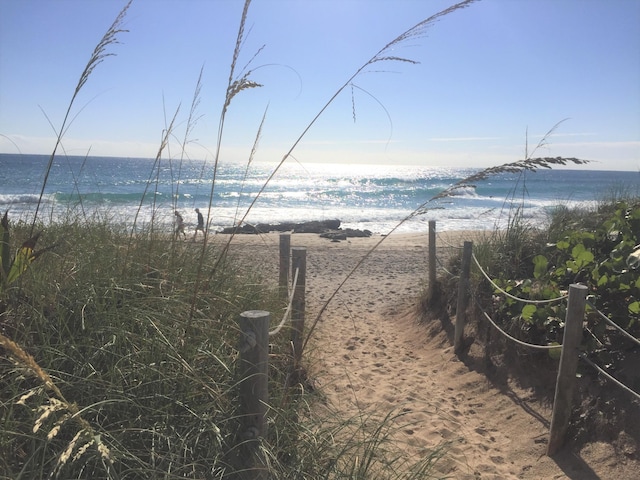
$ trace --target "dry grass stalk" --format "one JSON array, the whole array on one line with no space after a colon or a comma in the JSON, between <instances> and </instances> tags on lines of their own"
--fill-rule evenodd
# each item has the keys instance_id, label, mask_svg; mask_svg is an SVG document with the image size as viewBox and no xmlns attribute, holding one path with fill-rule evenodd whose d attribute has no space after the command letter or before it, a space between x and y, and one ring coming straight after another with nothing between
<instances>
[{"instance_id":1,"label":"dry grass stalk","mask_svg":"<svg viewBox=\"0 0 640 480\"><path fill-rule=\"evenodd\" d=\"M32 372L32 374L41 380L46 388L53 391L58 398L63 398L62 394L49 375L40 367L32 356L21 348L20 346L4 335L0 334L0 346L4 347L7 351L18 363ZM28 394L23 396L20 400L25 400L32 395Z\"/></svg>"},{"instance_id":2,"label":"dry grass stalk","mask_svg":"<svg viewBox=\"0 0 640 480\"><path fill-rule=\"evenodd\" d=\"M420 22L404 32L386 45L375 55L369 61L365 66L378 62L389 61L400 61L415 64L419 62L394 55L387 54L401 44L411 39L425 37L426 31L443 17L458 10L464 9L479 0L467 0L453 5Z\"/></svg>"},{"instance_id":3,"label":"dry grass stalk","mask_svg":"<svg viewBox=\"0 0 640 480\"><path fill-rule=\"evenodd\" d=\"M52 440L59 432L62 426L71 416L70 414L66 414L61 417L61 418L57 420L47 435L47 440Z\"/></svg>"},{"instance_id":4,"label":"dry grass stalk","mask_svg":"<svg viewBox=\"0 0 640 480\"><path fill-rule=\"evenodd\" d=\"M47 373L38 364L33 357L12 340L0 333L0 344L17 363L29 371L36 377L42 381L46 389L52 391L56 397L48 397L49 404L39 406L37 410L39 415L32 429L33 433L37 433L48 418L55 412L65 412L55 423L47 435L48 440L53 439L59 432L62 426L67 420L74 419L79 425L80 429L59 458L54 472L66 463L78 442L84 434L87 439L87 443L83 453L91 445L95 444L98 452L103 459L111 465L112 459L108 447L102 442L89 423L81 416L77 405L67 401L60 390ZM26 401L40 391L37 387L22 395L16 404L26 405Z\"/></svg>"},{"instance_id":5,"label":"dry grass stalk","mask_svg":"<svg viewBox=\"0 0 640 480\"><path fill-rule=\"evenodd\" d=\"M492 176L504 173L521 173L527 171L534 172L542 168L550 169L558 165L563 166L569 164L573 164L580 165L589 163L589 161L571 157L544 157L540 158L531 158L501 165L487 168L461 180L450 187L444 190L429 200L430 202L436 199L449 197L455 194L458 190L469 187L472 187L474 182L485 180ZM421 210L416 214L421 214L426 212Z\"/></svg>"},{"instance_id":6,"label":"dry grass stalk","mask_svg":"<svg viewBox=\"0 0 640 480\"><path fill-rule=\"evenodd\" d=\"M119 43L117 39L118 34L123 33L128 31L121 28L123 22L132 0L130 0L121 11L94 50L80 77L68 106L62 123L58 131L55 145L49 159L42 185L32 224L32 234L35 227L38 214L44 194L48 179L57 150L60 145L68 127L69 118L76 99L79 93L88 80L91 74L94 70L106 57L116 55L107 52L107 48L111 45Z\"/></svg>"},{"instance_id":7,"label":"dry grass stalk","mask_svg":"<svg viewBox=\"0 0 640 480\"><path fill-rule=\"evenodd\" d=\"M407 40L424 36L428 28L445 16L459 10L465 9L478 0L467 0L458 3L420 22L404 32L386 45L354 72L347 80L329 99L306 126L276 166L257 193L237 226L241 226L260 197L287 159L291 158L294 151L302 140L324 112L345 89L352 86L355 79L371 65L387 61L398 61L416 64L420 62L389 54ZM234 63L237 58L244 28L244 23L246 19L246 11L251 1L247 0L243 14L242 23L234 57Z\"/></svg>"},{"instance_id":8,"label":"dry grass stalk","mask_svg":"<svg viewBox=\"0 0 640 480\"><path fill-rule=\"evenodd\" d=\"M79 430L73 438L67 446L67 447L59 457L54 471L58 471L60 467L64 465L69 459L74 449L79 441L81 436L85 433L83 430Z\"/></svg>"},{"instance_id":9,"label":"dry grass stalk","mask_svg":"<svg viewBox=\"0 0 640 480\"><path fill-rule=\"evenodd\" d=\"M42 425L51 414L57 411L66 409L66 405L58 399L54 398L49 398L49 405L42 405L38 408L38 412L40 412L40 415L36 421L32 430L34 434L39 430Z\"/></svg>"}]
</instances>

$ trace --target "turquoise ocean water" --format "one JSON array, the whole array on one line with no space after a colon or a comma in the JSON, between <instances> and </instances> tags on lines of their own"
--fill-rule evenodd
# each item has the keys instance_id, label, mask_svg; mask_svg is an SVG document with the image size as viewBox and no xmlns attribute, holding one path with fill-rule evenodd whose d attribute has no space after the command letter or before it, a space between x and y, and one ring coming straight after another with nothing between
<instances>
[{"instance_id":1,"label":"turquoise ocean water","mask_svg":"<svg viewBox=\"0 0 640 480\"><path fill-rule=\"evenodd\" d=\"M523 175L502 174L481 182L452 196L434 201L429 200L456 182L474 173L475 169L456 169L440 167L285 163L256 200L256 196L275 166L259 163L250 165L221 164L214 175L213 162L139 159L111 157L76 157L58 156L48 179L38 218L46 222L64 217L89 218L97 214L112 221L133 225L134 217L138 226L148 225L152 221L161 228L172 229L175 208L182 213L188 227L193 228L196 222L194 208L199 207L205 213L210 212L210 228L216 230L237 224L254 200L245 223L273 223L333 219L341 219L343 227L365 229L384 234L422 204L427 203L428 212L402 224L398 232L427 231L429 220L437 220L438 231L467 229L481 230L504 226L512 206L520 207L526 220L534 224L544 223L548 211L559 205L589 204L611 196L612 192L626 190L636 194L640 193L640 173L581 169L575 170L551 169ZM0 154L0 211L8 210L12 221L32 221L43 182L49 156Z\"/></svg>"}]
</instances>

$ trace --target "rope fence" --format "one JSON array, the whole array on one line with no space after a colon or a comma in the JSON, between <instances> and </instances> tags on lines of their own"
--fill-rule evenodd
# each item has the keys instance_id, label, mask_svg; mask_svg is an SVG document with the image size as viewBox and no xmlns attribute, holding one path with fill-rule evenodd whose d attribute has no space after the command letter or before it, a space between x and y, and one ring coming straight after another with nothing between
<instances>
[{"instance_id":1,"label":"rope fence","mask_svg":"<svg viewBox=\"0 0 640 480\"><path fill-rule=\"evenodd\" d=\"M275 329L268 332L268 336L274 336L278 334L281 330L291 315L292 307L294 300L294 296L298 280L299 271L298 267L295 271L294 277L291 290L289 296L289 301L285 312L279 324Z\"/></svg>"},{"instance_id":2,"label":"rope fence","mask_svg":"<svg viewBox=\"0 0 640 480\"><path fill-rule=\"evenodd\" d=\"M550 299L537 300L525 299L515 296L507 292L495 283L489 276L481 266L475 255L476 254L472 254L472 258L475 264L481 273L490 283L494 288L504 295L514 300L522 303L533 304L542 304L558 302L567 299L568 295L564 295L556 298Z\"/></svg>"},{"instance_id":3,"label":"rope fence","mask_svg":"<svg viewBox=\"0 0 640 480\"><path fill-rule=\"evenodd\" d=\"M572 283L567 294L553 299L534 300L518 297L507 292L493 280L482 266L473 252L472 242L464 242L459 283L458 303L456 311L456 324L454 336L454 350L459 356L463 349L463 329L466 322L465 313L467 307L466 299L469 295L483 316L504 338L523 347L541 350L560 350L560 359L547 454L552 455L558 451L563 444L572 408L572 400L578 361L582 360L604 377L631 395L636 399L640 399L640 394L618 380L587 357L586 353L580 351L583 330L593 333L584 325L585 309L587 304L606 322L635 344L640 346L640 341L610 319L590 302L587 302L587 286ZM482 307L479 301L473 294L470 283L470 274L468 266L472 261L484 278L488 281L495 291L517 302L536 305L567 301L567 307L563 341L561 345L535 345L515 338L498 325ZM456 276L441 266L441 270L452 277ZM435 231L435 224L430 223L430 230ZM440 259L436 258L434 263L441 264ZM435 264L429 266L430 270L436 268ZM450 248L455 248L451 244L444 242ZM435 252L436 248L430 245L430 249ZM436 234L429 237L435 240Z\"/></svg>"},{"instance_id":4,"label":"rope fence","mask_svg":"<svg viewBox=\"0 0 640 480\"><path fill-rule=\"evenodd\" d=\"M611 326L615 328L627 338L636 344L640 346L640 340L634 337L610 319L594 305L589 301L587 299L587 304L607 323Z\"/></svg>"},{"instance_id":5,"label":"rope fence","mask_svg":"<svg viewBox=\"0 0 640 480\"><path fill-rule=\"evenodd\" d=\"M444 267L436 251L436 241L435 222L429 222L429 288L433 289L436 282L436 265L441 265L441 271L459 279L454 340L454 350L459 356L462 350L468 298L472 298L485 319L505 338L523 347L541 350L561 350L547 452L551 456L562 447L572 410L572 398L576 380L577 366L580 359L639 401L640 395L605 371L579 350L585 328L593 335L584 325L585 309L587 304L603 319L628 339L640 346L640 341L616 324L587 300L587 286L571 284L567 294L553 299L539 300L524 299L510 294L498 286L481 265L473 252L473 242L464 242L460 275L454 275ZM260 448L260 438L265 438L267 434L266 407L268 403L268 366L269 338L279 334L290 319L291 326L291 367L286 386L290 388L289 378L295 378L301 367L302 339L304 327L306 276L306 248L297 247L291 248L289 234L281 234L280 239L280 271L279 286L282 299L288 301L285 313L275 329L269 331L270 313L263 311L242 312L239 319L240 339L238 350L240 354L240 412L243 419L242 448L246 450L247 469L260 472L266 460ZM563 340L561 345L535 345L515 338L498 325L482 307L472 291L470 281L470 268L472 261L496 291L518 302L529 304L543 304L554 302L567 301L567 305ZM291 285L289 285L290 272L294 273ZM460 248L447 243L449 249Z\"/></svg>"},{"instance_id":6,"label":"rope fence","mask_svg":"<svg viewBox=\"0 0 640 480\"><path fill-rule=\"evenodd\" d=\"M475 297L473 297L476 305L480 310L483 315L490 323L494 328L506 338L510 340L519 345L530 348L535 349L544 350L561 349L563 345L538 345L525 342L518 339L512 336L499 327L485 310L481 307L479 303Z\"/></svg>"},{"instance_id":7,"label":"rope fence","mask_svg":"<svg viewBox=\"0 0 640 480\"><path fill-rule=\"evenodd\" d=\"M595 369L601 374L614 383L629 393L633 396L640 400L640 394L637 393L608 373L599 366L593 362L582 352L579 356L581 360L588 364Z\"/></svg>"}]
</instances>

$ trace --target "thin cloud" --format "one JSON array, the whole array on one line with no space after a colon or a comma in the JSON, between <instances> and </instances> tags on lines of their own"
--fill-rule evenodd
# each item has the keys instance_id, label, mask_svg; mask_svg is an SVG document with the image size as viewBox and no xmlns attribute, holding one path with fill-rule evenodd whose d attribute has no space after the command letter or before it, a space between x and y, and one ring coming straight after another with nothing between
<instances>
[{"instance_id":1,"label":"thin cloud","mask_svg":"<svg viewBox=\"0 0 640 480\"><path fill-rule=\"evenodd\" d=\"M597 141L591 142L585 141L587 142L564 142L560 143L554 142L553 146L557 147L561 146L566 147L627 147L640 147L640 141Z\"/></svg>"},{"instance_id":2,"label":"thin cloud","mask_svg":"<svg viewBox=\"0 0 640 480\"><path fill-rule=\"evenodd\" d=\"M372 140L339 140L337 141L333 140L305 141L303 145L310 146L332 146L353 145L357 144L362 145L384 145L398 143L400 141L394 140L370 139Z\"/></svg>"},{"instance_id":3,"label":"thin cloud","mask_svg":"<svg viewBox=\"0 0 640 480\"><path fill-rule=\"evenodd\" d=\"M481 141L490 141L501 140L503 137L436 137L428 139L429 141L438 142L448 142Z\"/></svg>"},{"instance_id":4,"label":"thin cloud","mask_svg":"<svg viewBox=\"0 0 640 480\"><path fill-rule=\"evenodd\" d=\"M581 137L594 136L599 135L595 132L590 132L570 133L555 133L551 136L554 137Z\"/></svg>"}]
</instances>

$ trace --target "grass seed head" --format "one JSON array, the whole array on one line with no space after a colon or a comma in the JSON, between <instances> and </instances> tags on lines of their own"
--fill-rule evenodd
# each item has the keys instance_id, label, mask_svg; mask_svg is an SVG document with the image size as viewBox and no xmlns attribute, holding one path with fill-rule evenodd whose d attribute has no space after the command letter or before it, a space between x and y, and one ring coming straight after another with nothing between
<instances>
[{"instance_id":1,"label":"grass seed head","mask_svg":"<svg viewBox=\"0 0 640 480\"><path fill-rule=\"evenodd\" d=\"M36 421L33 428L33 433L36 433L51 414L57 411L66 409L66 405L58 400L54 398L49 398L49 405L43 405L38 408L38 412L40 412L40 415Z\"/></svg>"}]
</instances>

